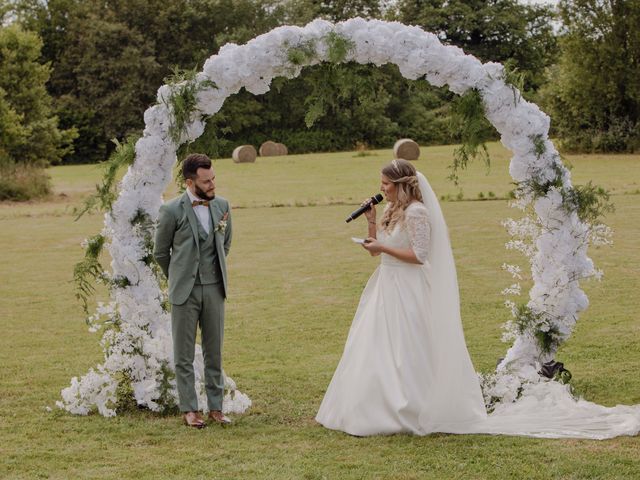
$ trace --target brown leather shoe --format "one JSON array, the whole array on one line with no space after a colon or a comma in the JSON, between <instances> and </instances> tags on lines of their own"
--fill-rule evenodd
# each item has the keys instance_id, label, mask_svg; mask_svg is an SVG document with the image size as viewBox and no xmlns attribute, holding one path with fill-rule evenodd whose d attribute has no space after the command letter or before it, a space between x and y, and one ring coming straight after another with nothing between
<instances>
[{"instance_id":1,"label":"brown leather shoe","mask_svg":"<svg viewBox=\"0 0 640 480\"><path fill-rule=\"evenodd\" d=\"M192 411L191 412L187 412L183 415L183 419L186 426L197 428L202 428L206 427L206 424L202 418L199 412Z\"/></svg>"},{"instance_id":2,"label":"brown leather shoe","mask_svg":"<svg viewBox=\"0 0 640 480\"><path fill-rule=\"evenodd\" d=\"M223 411L217 410L211 410L208 415L208 419L218 424L223 425L228 425L232 423L232 420L230 419L221 412Z\"/></svg>"}]
</instances>

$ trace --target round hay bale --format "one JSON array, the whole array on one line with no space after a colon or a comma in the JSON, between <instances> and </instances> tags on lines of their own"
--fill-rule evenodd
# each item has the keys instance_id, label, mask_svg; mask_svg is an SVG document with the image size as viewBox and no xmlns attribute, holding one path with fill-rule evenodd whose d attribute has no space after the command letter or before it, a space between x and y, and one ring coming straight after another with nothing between
<instances>
[{"instance_id":1,"label":"round hay bale","mask_svg":"<svg viewBox=\"0 0 640 480\"><path fill-rule=\"evenodd\" d=\"M236 163L251 163L255 162L257 154L256 149L251 145L243 145L235 148L232 155L233 161Z\"/></svg>"},{"instance_id":2,"label":"round hay bale","mask_svg":"<svg viewBox=\"0 0 640 480\"><path fill-rule=\"evenodd\" d=\"M418 160L420 153L420 149L418 144L414 141L410 139L406 138L397 141L394 145L393 151L395 158L403 159L408 160Z\"/></svg>"},{"instance_id":3,"label":"round hay bale","mask_svg":"<svg viewBox=\"0 0 640 480\"><path fill-rule=\"evenodd\" d=\"M280 143L276 143L278 150L278 151L277 155L281 156L285 156L288 155L288 149L285 144Z\"/></svg>"},{"instance_id":4,"label":"round hay bale","mask_svg":"<svg viewBox=\"0 0 640 480\"><path fill-rule=\"evenodd\" d=\"M259 149L259 153L261 157L274 156L280 155L279 154L278 144L270 140L263 143L262 144Z\"/></svg>"}]
</instances>

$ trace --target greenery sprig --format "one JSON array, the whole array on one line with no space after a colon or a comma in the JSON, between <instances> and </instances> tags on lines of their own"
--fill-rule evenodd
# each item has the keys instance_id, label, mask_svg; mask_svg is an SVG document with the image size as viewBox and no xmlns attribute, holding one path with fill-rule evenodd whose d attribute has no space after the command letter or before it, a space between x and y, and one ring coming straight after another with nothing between
<instances>
[{"instance_id":1,"label":"greenery sprig","mask_svg":"<svg viewBox=\"0 0 640 480\"><path fill-rule=\"evenodd\" d=\"M171 95L165 101L172 109L171 123L169 129L170 136L174 143L179 144L183 133L186 131L186 126L192 119L192 114L195 112L197 104L197 93L208 88L217 88L216 83L208 79L202 80L197 80L197 66L190 70L182 70L175 67L172 74L164 79L165 84L171 86Z\"/></svg>"},{"instance_id":2,"label":"greenery sprig","mask_svg":"<svg viewBox=\"0 0 640 480\"><path fill-rule=\"evenodd\" d=\"M309 63L316 58L316 46L314 40L309 40L287 48L287 58L289 62L296 66L303 66Z\"/></svg>"},{"instance_id":3,"label":"greenery sprig","mask_svg":"<svg viewBox=\"0 0 640 480\"><path fill-rule=\"evenodd\" d=\"M459 186L459 171L466 168L471 161L479 157L483 160L487 167L490 168L490 158L486 144L491 138L493 133L491 126L486 119L481 93L476 89L471 89L453 101L452 108L452 122L460 133L461 145L454 150L452 163L449 167L452 173L447 177Z\"/></svg>"},{"instance_id":4,"label":"greenery sprig","mask_svg":"<svg viewBox=\"0 0 640 480\"><path fill-rule=\"evenodd\" d=\"M340 63L344 62L347 56L355 47L355 42L337 33L332 31L325 36L325 40L328 46L328 61L332 63Z\"/></svg>"},{"instance_id":5,"label":"greenery sprig","mask_svg":"<svg viewBox=\"0 0 640 480\"><path fill-rule=\"evenodd\" d=\"M582 222L596 224L608 213L616 210L610 199L610 193L602 187L594 184L590 181L585 185L576 185L569 187L565 186L563 180L564 168L558 157L552 166L556 174L551 180L541 181L537 180L535 174L528 180L517 184L516 190L520 194L532 194L534 199L546 196L551 188L559 189L563 199L563 206L567 212L575 211ZM546 145L544 139L541 135L530 136L533 146L533 151L539 159L546 152Z\"/></svg>"},{"instance_id":6,"label":"greenery sprig","mask_svg":"<svg viewBox=\"0 0 640 480\"><path fill-rule=\"evenodd\" d=\"M515 60L509 59L503 64L504 72L503 81L512 88L514 104L518 103L522 97L522 92L524 91L526 76L524 72L520 71Z\"/></svg>"},{"instance_id":7,"label":"greenery sprig","mask_svg":"<svg viewBox=\"0 0 640 480\"><path fill-rule=\"evenodd\" d=\"M349 52L355 48L355 43L351 40L342 35L338 34L337 32L331 31L321 39L327 44L328 50L327 61L330 63L340 63L344 62ZM310 63L317 58L317 49L315 40L309 40L292 46L286 45L287 49L287 58L290 63L296 66L303 66Z\"/></svg>"},{"instance_id":8,"label":"greenery sprig","mask_svg":"<svg viewBox=\"0 0 640 480\"><path fill-rule=\"evenodd\" d=\"M563 204L568 211L575 211L582 222L593 224L598 223L606 214L615 211L615 207L610 200L610 193L602 187L593 184L590 180L586 185L578 185L571 188L562 190L563 200Z\"/></svg>"},{"instance_id":9,"label":"greenery sprig","mask_svg":"<svg viewBox=\"0 0 640 480\"><path fill-rule=\"evenodd\" d=\"M541 352L548 353L555 351L562 341L556 328L544 321L544 314L539 312L534 312L526 303L515 306L513 323L518 334L523 335L529 333L536 339ZM544 323L549 328L543 329L539 327Z\"/></svg>"},{"instance_id":10,"label":"greenery sprig","mask_svg":"<svg viewBox=\"0 0 640 480\"><path fill-rule=\"evenodd\" d=\"M104 270L99 260L99 258L104 246L105 238L101 233L88 239L85 248L85 255L84 259L75 265L73 275L76 288L76 299L81 302L83 310L89 316L88 305L88 300L95 292L94 282L99 281L106 281Z\"/></svg>"},{"instance_id":11,"label":"greenery sprig","mask_svg":"<svg viewBox=\"0 0 640 480\"><path fill-rule=\"evenodd\" d=\"M111 210L112 205L117 196L116 188L117 184L116 179L117 175L121 168L133 164L135 157L135 145L139 137L133 136L129 136L124 143L120 143L116 138L112 140L116 147L114 151L103 165L104 171L101 184L96 185L96 193L88 197L81 208L73 209L77 220L85 214L98 210L106 212Z\"/></svg>"}]
</instances>

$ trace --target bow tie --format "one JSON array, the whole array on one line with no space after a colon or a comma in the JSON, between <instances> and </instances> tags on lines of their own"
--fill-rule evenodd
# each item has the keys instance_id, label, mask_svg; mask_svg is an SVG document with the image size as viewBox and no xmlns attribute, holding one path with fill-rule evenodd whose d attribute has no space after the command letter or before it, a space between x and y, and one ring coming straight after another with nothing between
<instances>
[{"instance_id":1,"label":"bow tie","mask_svg":"<svg viewBox=\"0 0 640 480\"><path fill-rule=\"evenodd\" d=\"M204 206L208 207L209 205L209 201L203 200L195 200L193 201L192 202L192 207L199 206Z\"/></svg>"}]
</instances>

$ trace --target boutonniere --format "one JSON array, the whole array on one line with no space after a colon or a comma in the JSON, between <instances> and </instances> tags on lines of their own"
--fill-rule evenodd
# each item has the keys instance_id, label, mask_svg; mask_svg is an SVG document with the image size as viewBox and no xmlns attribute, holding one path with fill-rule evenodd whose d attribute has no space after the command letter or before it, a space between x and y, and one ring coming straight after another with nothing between
<instances>
[{"instance_id":1,"label":"boutonniere","mask_svg":"<svg viewBox=\"0 0 640 480\"><path fill-rule=\"evenodd\" d=\"M228 212L226 212L218 223L214 231L217 232L224 234L226 230L227 226Z\"/></svg>"}]
</instances>

